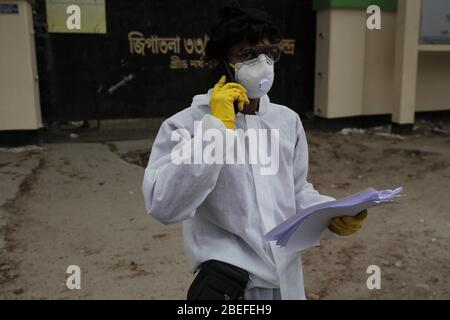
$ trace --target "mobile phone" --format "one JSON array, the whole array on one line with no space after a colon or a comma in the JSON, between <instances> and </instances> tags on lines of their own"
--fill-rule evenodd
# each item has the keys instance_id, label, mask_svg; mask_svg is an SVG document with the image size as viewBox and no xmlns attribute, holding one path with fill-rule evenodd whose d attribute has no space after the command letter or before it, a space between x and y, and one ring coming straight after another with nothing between
<instances>
[{"instance_id":1,"label":"mobile phone","mask_svg":"<svg viewBox=\"0 0 450 320\"><path fill-rule=\"evenodd\" d=\"M236 82L235 79L234 73L231 71L230 67L226 61L224 60L222 60L222 63L227 74L226 74L228 82Z\"/></svg>"},{"instance_id":2,"label":"mobile phone","mask_svg":"<svg viewBox=\"0 0 450 320\"><path fill-rule=\"evenodd\" d=\"M230 67L226 61L224 60L222 60L222 63L226 73L227 81L228 82L236 82L235 79L234 73L231 71ZM238 106L237 107L238 102L236 101L234 101L234 108L236 115L239 111Z\"/></svg>"}]
</instances>

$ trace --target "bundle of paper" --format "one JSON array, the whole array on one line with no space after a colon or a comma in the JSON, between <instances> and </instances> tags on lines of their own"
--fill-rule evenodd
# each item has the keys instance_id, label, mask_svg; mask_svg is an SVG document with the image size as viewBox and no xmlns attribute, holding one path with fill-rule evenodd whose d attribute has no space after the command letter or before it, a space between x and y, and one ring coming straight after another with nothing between
<instances>
[{"instance_id":1,"label":"bundle of paper","mask_svg":"<svg viewBox=\"0 0 450 320\"><path fill-rule=\"evenodd\" d=\"M368 188L362 191L338 200L323 203L309 207L275 227L264 236L267 241L276 241L277 245L284 248L287 253L294 253L312 247L320 245L320 237L322 233L327 227L331 218L344 215L354 216L365 209L376 205L393 203L404 189L400 187L393 190L388 190L378 191L372 188Z\"/></svg>"}]
</instances>

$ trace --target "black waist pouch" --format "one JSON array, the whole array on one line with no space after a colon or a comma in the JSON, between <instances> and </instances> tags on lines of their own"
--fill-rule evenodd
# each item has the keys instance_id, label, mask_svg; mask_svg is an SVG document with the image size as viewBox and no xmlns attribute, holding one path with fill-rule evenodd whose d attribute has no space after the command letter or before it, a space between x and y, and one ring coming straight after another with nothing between
<instances>
[{"instance_id":1,"label":"black waist pouch","mask_svg":"<svg viewBox=\"0 0 450 320\"><path fill-rule=\"evenodd\" d=\"M215 260L208 260L200 265L200 270L189 288L187 296L187 300L233 300L244 299L244 291L247 285L249 279L249 275L247 271L233 265L223 262Z\"/></svg>"}]
</instances>

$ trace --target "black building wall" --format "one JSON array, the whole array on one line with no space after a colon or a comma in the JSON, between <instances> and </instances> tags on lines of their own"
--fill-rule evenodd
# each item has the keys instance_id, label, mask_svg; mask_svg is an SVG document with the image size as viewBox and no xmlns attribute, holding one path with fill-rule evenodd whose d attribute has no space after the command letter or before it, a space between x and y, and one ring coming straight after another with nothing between
<instances>
[{"instance_id":1,"label":"black building wall","mask_svg":"<svg viewBox=\"0 0 450 320\"><path fill-rule=\"evenodd\" d=\"M195 51L201 48L218 11L228 1L198 0L183 1L143 0L106 0L106 34L47 33L45 1L34 1L34 17L42 113L44 121L159 117L167 117L190 105L193 95L205 92L214 85L211 69L207 66L201 67L200 54ZM294 52L283 54L275 69L275 84L269 95L272 101L287 105L300 113L312 111L314 90L315 22L315 14L312 10L312 0L271 0L261 1L247 0L241 2L242 6L261 8L270 13L282 30L285 39L295 39ZM180 37L178 54L169 48L166 53L154 52L156 47L151 47L152 35L162 38ZM146 45L144 54L136 52L129 41L129 34L132 30L141 33ZM185 62L186 68L170 68L173 54Z\"/></svg>"}]
</instances>

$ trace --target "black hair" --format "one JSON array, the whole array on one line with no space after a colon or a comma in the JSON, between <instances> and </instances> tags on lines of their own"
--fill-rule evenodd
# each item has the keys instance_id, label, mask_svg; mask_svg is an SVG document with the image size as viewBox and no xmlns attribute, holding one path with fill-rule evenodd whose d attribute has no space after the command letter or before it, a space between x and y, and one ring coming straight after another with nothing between
<instances>
[{"instance_id":1,"label":"black hair","mask_svg":"<svg viewBox=\"0 0 450 320\"><path fill-rule=\"evenodd\" d=\"M241 8L237 2L231 4L222 8L219 12L219 20L212 29L209 36L209 40L205 48L205 58L211 60L225 60L231 47L245 40L251 44L255 44L266 38L273 44L278 43L281 39L281 33L266 13L257 9Z\"/></svg>"}]
</instances>

